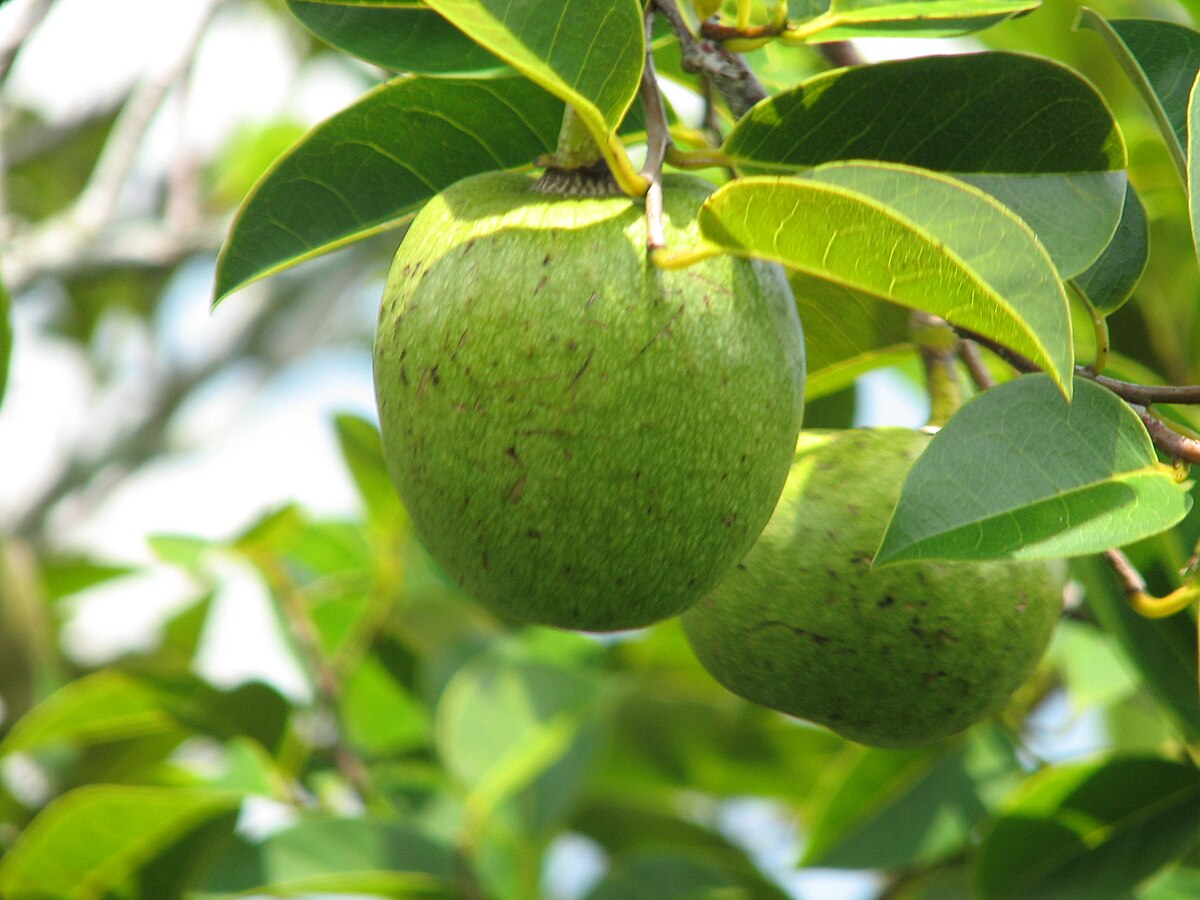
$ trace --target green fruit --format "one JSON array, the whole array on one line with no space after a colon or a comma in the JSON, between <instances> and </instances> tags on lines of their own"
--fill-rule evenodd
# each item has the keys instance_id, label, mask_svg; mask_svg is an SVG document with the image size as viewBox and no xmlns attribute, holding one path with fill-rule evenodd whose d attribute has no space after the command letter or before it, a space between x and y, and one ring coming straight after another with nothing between
<instances>
[{"instance_id":1,"label":"green fruit","mask_svg":"<svg viewBox=\"0 0 1200 900\"><path fill-rule=\"evenodd\" d=\"M639 627L678 613L696 601L747 551L765 524L786 478L801 420L804 382L803 340L792 294L778 266L719 256L682 270L658 270L646 260L644 206L625 197L567 198L538 193L531 175L493 173L463 180L432 200L415 219L395 257L383 301L375 347L375 382L385 457L413 523L433 557L478 600L517 619L588 631ZM711 187L692 177L667 177L664 191L667 242L673 246L697 242L696 214Z\"/></svg>"},{"instance_id":2,"label":"green fruit","mask_svg":"<svg viewBox=\"0 0 1200 900\"><path fill-rule=\"evenodd\" d=\"M780 504L755 546L715 590L683 616L684 629L700 662L723 686L757 703L824 725L854 741L881 746L913 746L949 736L994 712L1028 678L1045 650L1061 611L1062 597L1058 563L1013 561L967 563L915 562L872 570L871 565L910 466L930 440L924 433L896 428L803 433Z\"/></svg>"}]
</instances>

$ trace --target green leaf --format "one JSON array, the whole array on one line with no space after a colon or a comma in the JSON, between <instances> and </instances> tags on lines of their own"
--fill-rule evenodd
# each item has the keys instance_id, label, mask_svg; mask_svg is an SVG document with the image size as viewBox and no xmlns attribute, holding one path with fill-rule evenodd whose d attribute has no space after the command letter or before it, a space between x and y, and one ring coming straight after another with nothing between
<instances>
[{"instance_id":1,"label":"green leaf","mask_svg":"<svg viewBox=\"0 0 1200 900\"><path fill-rule=\"evenodd\" d=\"M553 5L537 0L426 0L430 6L482 46L526 75L529 79L575 108L601 146L619 125L637 93L644 61L645 41L641 10L637 0L561 0Z\"/></svg>"},{"instance_id":2,"label":"green leaf","mask_svg":"<svg viewBox=\"0 0 1200 900\"><path fill-rule=\"evenodd\" d=\"M1106 706L1127 696L1138 688L1138 674L1107 633L1091 625L1065 619L1058 626L1048 655L1055 663L1061 674L1068 701L1076 712L1095 706Z\"/></svg>"},{"instance_id":3,"label":"green leaf","mask_svg":"<svg viewBox=\"0 0 1200 900\"><path fill-rule=\"evenodd\" d=\"M722 149L740 165L760 170L790 171L840 159L875 159L952 173L1032 175L1115 171L1126 165L1123 139L1110 111L1096 89L1071 69L1048 59L1000 52L952 56L934 56L827 71L759 103L731 130Z\"/></svg>"},{"instance_id":4,"label":"green leaf","mask_svg":"<svg viewBox=\"0 0 1200 900\"><path fill-rule=\"evenodd\" d=\"M965 741L953 741L934 748L907 751L887 750L846 745L851 763L829 766L815 795L813 817L802 865L838 868L886 868L930 865L963 849L974 829L1019 781L1021 773L1011 742L996 729L983 727L969 731Z\"/></svg>"},{"instance_id":5,"label":"green leaf","mask_svg":"<svg viewBox=\"0 0 1200 900\"><path fill-rule=\"evenodd\" d=\"M482 80L403 77L378 86L348 108L319 124L272 167L242 204L218 260L216 295L218 300L245 284L368 236L401 225L433 195L466 176L489 170L522 167L555 146L563 108L556 100L521 77Z\"/></svg>"},{"instance_id":6,"label":"green leaf","mask_svg":"<svg viewBox=\"0 0 1200 900\"><path fill-rule=\"evenodd\" d=\"M1107 20L1093 9L1081 8L1075 26L1092 30L1102 38L1153 114L1181 177L1187 181L1187 138L1189 97L1200 66L1200 33L1185 26L1166 21L1146 19L1127 19Z\"/></svg>"},{"instance_id":7,"label":"green leaf","mask_svg":"<svg viewBox=\"0 0 1200 900\"><path fill-rule=\"evenodd\" d=\"M39 564L43 591L47 601L54 603L66 597L94 586L136 572L136 568L99 562L85 557L73 555L45 556Z\"/></svg>"},{"instance_id":8,"label":"green leaf","mask_svg":"<svg viewBox=\"0 0 1200 900\"><path fill-rule=\"evenodd\" d=\"M1193 618L1186 613L1155 621L1142 616L1131 608L1109 565L1099 557L1072 560L1072 572L1085 586L1087 605L1105 632L1115 637L1136 668L1138 678L1171 714L1173 724L1192 740L1200 739L1200 705L1197 701L1197 627Z\"/></svg>"},{"instance_id":9,"label":"green leaf","mask_svg":"<svg viewBox=\"0 0 1200 900\"><path fill-rule=\"evenodd\" d=\"M19 720L0 745L0 755L31 751L54 745L94 743L132 738L142 738L177 730L178 722L164 709L161 695L152 688L116 670L102 670L66 684Z\"/></svg>"},{"instance_id":10,"label":"green leaf","mask_svg":"<svg viewBox=\"0 0 1200 900\"><path fill-rule=\"evenodd\" d=\"M420 2L395 2L370 5L286 0L289 11L314 35L334 47L379 66L399 72L418 74L463 74L503 69L503 63L467 37L440 15Z\"/></svg>"},{"instance_id":11,"label":"green leaf","mask_svg":"<svg viewBox=\"0 0 1200 900\"><path fill-rule=\"evenodd\" d=\"M305 821L275 833L258 845L241 844L221 857L204 883L205 894L245 894L283 896L317 893L359 893L403 898L449 896L455 873L455 862L452 850L409 826L351 818L323 818Z\"/></svg>"},{"instance_id":12,"label":"green leaf","mask_svg":"<svg viewBox=\"0 0 1200 900\"><path fill-rule=\"evenodd\" d=\"M860 37L898 36L915 37L942 37L960 35L992 26L1035 9L1040 5L1040 0L831 0L825 13L810 21L800 24L796 36L812 42L844 40ZM811 0L789 0L789 6L811 6Z\"/></svg>"},{"instance_id":13,"label":"green leaf","mask_svg":"<svg viewBox=\"0 0 1200 900\"><path fill-rule=\"evenodd\" d=\"M895 364L910 356L915 350L908 340L908 311L897 305L881 301L864 293L852 291L836 283L793 271L789 278L803 325L806 345L807 377L805 387L806 399L811 400L831 394L852 384L857 377L872 369Z\"/></svg>"},{"instance_id":14,"label":"green leaf","mask_svg":"<svg viewBox=\"0 0 1200 900\"><path fill-rule=\"evenodd\" d=\"M101 900L122 884L137 868L161 853L185 833L239 805L240 797L233 793L127 786L89 786L76 789L56 800L36 817L0 862L0 897L60 898L64 900Z\"/></svg>"},{"instance_id":15,"label":"green leaf","mask_svg":"<svg viewBox=\"0 0 1200 900\"><path fill-rule=\"evenodd\" d=\"M430 728L429 716L424 706L391 675L375 656L371 655L358 664L347 678L343 686L343 697L339 710L347 737L370 755L384 756L393 755L424 746L428 743Z\"/></svg>"},{"instance_id":16,"label":"green leaf","mask_svg":"<svg viewBox=\"0 0 1200 900\"><path fill-rule=\"evenodd\" d=\"M957 325L982 333L1039 361L1068 395L1073 362L1069 307L1053 265L1026 225L985 194L949 177L895 165L842 163L819 167L803 178L746 177L721 187L706 200L699 217L705 240L725 251L772 260L856 293L940 315Z\"/></svg>"},{"instance_id":17,"label":"green leaf","mask_svg":"<svg viewBox=\"0 0 1200 900\"><path fill-rule=\"evenodd\" d=\"M908 474L901 497L875 560L878 564L914 559L1052 558L1097 552L1163 531L1184 517L1192 500L1157 457L1142 421L1122 400L1093 382L1077 378L1074 401L1066 403L1046 375L1029 375L1000 385L971 399L934 438Z\"/></svg>"},{"instance_id":18,"label":"green leaf","mask_svg":"<svg viewBox=\"0 0 1200 900\"><path fill-rule=\"evenodd\" d=\"M435 740L440 755L451 775L467 789L467 829L481 827L507 800L520 795L522 820L538 830L558 820L574 800L596 755L600 727L610 702L605 685L582 672L542 664L498 660L487 655L473 660L455 675L442 694L436 712Z\"/></svg>"},{"instance_id":19,"label":"green leaf","mask_svg":"<svg viewBox=\"0 0 1200 900\"><path fill-rule=\"evenodd\" d=\"M341 453L367 511L368 521L386 532L402 532L407 524L407 517L386 467L379 432L375 424L363 418L347 414L336 416L334 424Z\"/></svg>"},{"instance_id":20,"label":"green leaf","mask_svg":"<svg viewBox=\"0 0 1200 900\"><path fill-rule=\"evenodd\" d=\"M760 893L748 893L745 885L706 858L679 853L646 853L618 860L611 870L585 896L585 900L641 900L648 897L662 898L662 900L721 900L725 898L762 897L771 896Z\"/></svg>"},{"instance_id":21,"label":"green leaf","mask_svg":"<svg viewBox=\"0 0 1200 900\"><path fill-rule=\"evenodd\" d=\"M1200 832L1200 773L1193 766L1156 758L1115 758L1088 764L1068 765L1047 769L1029 779L985 835L975 862L975 882L980 900L1038 900L1042 898L1127 896L1140 882L1183 852Z\"/></svg>"},{"instance_id":22,"label":"green leaf","mask_svg":"<svg viewBox=\"0 0 1200 900\"><path fill-rule=\"evenodd\" d=\"M0 402L3 401L6 387L12 346L12 329L10 319L10 298L2 282L0 282Z\"/></svg>"},{"instance_id":23,"label":"green leaf","mask_svg":"<svg viewBox=\"0 0 1200 900\"><path fill-rule=\"evenodd\" d=\"M1148 263L1149 255L1149 229L1145 209L1132 184L1127 182L1120 220L1111 240L1098 259L1085 271L1076 276L1073 283L1084 295L1093 308L1102 315L1111 315L1130 298Z\"/></svg>"}]
</instances>

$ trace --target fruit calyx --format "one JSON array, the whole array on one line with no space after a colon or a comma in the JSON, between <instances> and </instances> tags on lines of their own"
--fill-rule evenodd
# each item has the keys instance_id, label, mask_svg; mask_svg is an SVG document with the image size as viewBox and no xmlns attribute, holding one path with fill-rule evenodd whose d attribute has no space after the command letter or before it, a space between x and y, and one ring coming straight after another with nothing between
<instances>
[{"instance_id":1,"label":"fruit calyx","mask_svg":"<svg viewBox=\"0 0 1200 900\"><path fill-rule=\"evenodd\" d=\"M547 165L544 172L533 184L532 190L540 194L568 198L590 198L622 196L623 192L604 160L600 159L592 163L578 167L569 168Z\"/></svg>"}]
</instances>

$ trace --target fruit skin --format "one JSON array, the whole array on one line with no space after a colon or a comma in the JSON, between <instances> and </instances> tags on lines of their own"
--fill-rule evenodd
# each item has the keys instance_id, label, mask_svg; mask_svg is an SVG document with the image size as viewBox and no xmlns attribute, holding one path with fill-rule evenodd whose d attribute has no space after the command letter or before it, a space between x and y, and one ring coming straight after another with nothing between
<instances>
[{"instance_id":1,"label":"fruit skin","mask_svg":"<svg viewBox=\"0 0 1200 900\"><path fill-rule=\"evenodd\" d=\"M658 270L646 260L644 207L626 197L564 198L535 193L528 174L493 173L462 180L431 201L415 219L395 257L383 299L375 347L375 380L385 458L414 525L434 558L476 599L519 620L596 631L635 628L677 614L699 599L749 548L769 517L785 480L802 418L804 377L803 339L793 297L782 270L774 265L722 256L679 270ZM711 186L693 177L668 176L664 184L666 238L671 247L697 242L695 217Z\"/></svg>"},{"instance_id":2,"label":"fruit skin","mask_svg":"<svg viewBox=\"0 0 1200 900\"><path fill-rule=\"evenodd\" d=\"M851 740L884 747L914 746L947 737L992 713L1029 677L1049 642L1062 608L1060 566L1056 561L912 562L874 570L870 567L910 466L931 439L925 433L897 428L802 433L791 473L776 511L755 546L716 589L683 616L684 630L700 662L722 685L752 701L825 726Z\"/></svg>"}]
</instances>

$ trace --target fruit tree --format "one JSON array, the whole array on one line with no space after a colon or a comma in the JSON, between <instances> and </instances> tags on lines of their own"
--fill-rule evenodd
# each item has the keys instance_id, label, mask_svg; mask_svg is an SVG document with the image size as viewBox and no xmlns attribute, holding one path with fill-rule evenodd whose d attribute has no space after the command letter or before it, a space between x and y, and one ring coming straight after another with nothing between
<instances>
[{"instance_id":1,"label":"fruit tree","mask_svg":"<svg viewBox=\"0 0 1200 900\"><path fill-rule=\"evenodd\" d=\"M1200 454L1200 8L1191 0L702 0L202 0L178 59L97 108L56 120L8 85L66 0L16 0L0 13L0 403L0 458L15 486L0 502L0 898L138 900L337 896L611 900L654 897L1165 900L1200 896L1200 530L1190 469ZM206 489L217 506L286 470L295 496L328 476L312 443L286 434L237 489L201 467L194 499L159 490L183 527L140 529L130 558L100 550L106 502L212 439L213 408L335 348L353 358L370 403L323 420L354 508L335 514L279 498L216 535L201 526ZM347 101L317 116L272 114L206 145L186 124L212 32L237 30L269 22L299 83L352 85ZM93 387L74 440L37 474L15 426L48 404L32 349L56 343ZM100 655L80 650L88 605L102 595L132 616L151 574L186 586L144 639ZM224 54L217 67L247 84L262 74L246 52ZM244 633L244 656L216 652L220 622ZM195 273L208 286L197 318L178 312ZM151 165L176 108L177 149ZM333 369L317 367L301 392L324 388ZM293 682L262 667L268 656L292 667Z\"/></svg>"}]
</instances>

